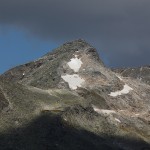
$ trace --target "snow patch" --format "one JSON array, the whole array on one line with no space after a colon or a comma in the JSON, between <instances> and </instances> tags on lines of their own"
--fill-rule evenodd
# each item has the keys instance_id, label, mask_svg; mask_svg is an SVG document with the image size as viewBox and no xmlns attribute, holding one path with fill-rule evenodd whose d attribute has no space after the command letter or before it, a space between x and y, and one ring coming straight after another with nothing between
<instances>
[{"instance_id":1,"label":"snow patch","mask_svg":"<svg viewBox=\"0 0 150 150\"><path fill-rule=\"evenodd\" d=\"M74 72L78 72L80 68L83 63L82 64L81 58L79 59L76 57L79 55L75 55L75 58L73 58L70 60L71 61L67 63L72 70L74 70Z\"/></svg>"},{"instance_id":2,"label":"snow patch","mask_svg":"<svg viewBox=\"0 0 150 150\"><path fill-rule=\"evenodd\" d=\"M92 106L95 112L99 113L99 114L103 113L101 114L107 114L108 115L113 113L117 113L113 110L110 110L100 109L95 106Z\"/></svg>"},{"instance_id":3,"label":"snow patch","mask_svg":"<svg viewBox=\"0 0 150 150\"><path fill-rule=\"evenodd\" d=\"M66 120L68 119L64 118L65 121L68 121Z\"/></svg>"},{"instance_id":4,"label":"snow patch","mask_svg":"<svg viewBox=\"0 0 150 150\"><path fill-rule=\"evenodd\" d=\"M76 74L70 75L67 74L63 76L62 74L61 78L66 81L69 85L70 88L74 90L78 88L76 87L81 87L81 85L85 80L80 77L80 76Z\"/></svg>"},{"instance_id":5,"label":"snow patch","mask_svg":"<svg viewBox=\"0 0 150 150\"><path fill-rule=\"evenodd\" d=\"M116 121L120 123L122 122L118 119L116 118L115 118Z\"/></svg>"},{"instance_id":6,"label":"snow patch","mask_svg":"<svg viewBox=\"0 0 150 150\"><path fill-rule=\"evenodd\" d=\"M74 53L75 58L79 57L77 56L79 55L75 55Z\"/></svg>"},{"instance_id":7,"label":"snow patch","mask_svg":"<svg viewBox=\"0 0 150 150\"><path fill-rule=\"evenodd\" d=\"M121 80L119 81L123 81L123 80L119 75L115 75Z\"/></svg>"},{"instance_id":8,"label":"snow patch","mask_svg":"<svg viewBox=\"0 0 150 150\"><path fill-rule=\"evenodd\" d=\"M132 90L133 90L131 87L126 84L125 83L123 90L114 92L111 92L109 95L113 97L119 96L120 95L127 94Z\"/></svg>"}]
</instances>

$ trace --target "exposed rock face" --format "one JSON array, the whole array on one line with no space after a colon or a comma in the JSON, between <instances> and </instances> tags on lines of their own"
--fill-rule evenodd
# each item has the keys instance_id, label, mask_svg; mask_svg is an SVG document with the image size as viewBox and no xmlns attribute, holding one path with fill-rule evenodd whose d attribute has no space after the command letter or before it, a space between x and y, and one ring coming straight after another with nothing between
<instances>
[{"instance_id":1,"label":"exposed rock face","mask_svg":"<svg viewBox=\"0 0 150 150\"><path fill-rule=\"evenodd\" d=\"M65 44L37 60L14 68L1 75L0 82L0 110L4 110L0 114L0 132L2 136L0 136L0 146L4 149L11 148L23 150L36 149L42 150L51 149L100 149L107 150L111 149L126 150L142 150L150 149L150 88L149 84L145 84L142 80L136 80L137 76L132 76L130 72L127 77L119 70L112 71L104 66L95 49L83 40L77 40ZM148 79L149 72L145 73L141 72L144 81ZM25 142L25 145L21 145L21 142ZM25 135L21 134L26 131ZM30 136L30 140L26 138ZM10 143L10 145L6 145L6 143ZM49 123L51 127L48 126Z\"/></svg>"}]
</instances>

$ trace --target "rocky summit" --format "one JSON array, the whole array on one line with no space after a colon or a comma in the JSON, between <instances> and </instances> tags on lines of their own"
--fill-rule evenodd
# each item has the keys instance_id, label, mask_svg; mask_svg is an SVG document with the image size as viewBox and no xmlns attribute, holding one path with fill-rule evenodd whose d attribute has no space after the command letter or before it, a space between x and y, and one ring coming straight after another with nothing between
<instances>
[{"instance_id":1,"label":"rocky summit","mask_svg":"<svg viewBox=\"0 0 150 150\"><path fill-rule=\"evenodd\" d=\"M0 150L150 150L150 79L150 67L114 69L107 68L100 58L96 49L83 40L79 39L71 42L66 43L58 48L47 54L37 60L21 65L9 70L0 76Z\"/></svg>"}]
</instances>

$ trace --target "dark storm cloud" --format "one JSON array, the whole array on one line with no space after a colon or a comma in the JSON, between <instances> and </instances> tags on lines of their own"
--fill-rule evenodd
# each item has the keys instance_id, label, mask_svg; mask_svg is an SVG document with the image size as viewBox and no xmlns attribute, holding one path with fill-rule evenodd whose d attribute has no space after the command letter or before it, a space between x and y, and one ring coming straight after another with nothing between
<instances>
[{"instance_id":1,"label":"dark storm cloud","mask_svg":"<svg viewBox=\"0 0 150 150\"><path fill-rule=\"evenodd\" d=\"M110 66L134 66L146 64L150 64L150 58L149 60L150 52L150 0L0 0L0 24L9 25L13 25L22 28L26 29L31 33L44 39L49 39L65 41L70 39L83 38L95 45L100 51L105 58L107 57Z\"/></svg>"}]
</instances>

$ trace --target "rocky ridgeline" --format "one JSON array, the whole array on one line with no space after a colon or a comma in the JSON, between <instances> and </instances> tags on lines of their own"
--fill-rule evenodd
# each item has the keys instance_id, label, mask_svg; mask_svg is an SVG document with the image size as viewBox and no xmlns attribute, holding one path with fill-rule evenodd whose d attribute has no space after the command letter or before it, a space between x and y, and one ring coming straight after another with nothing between
<instances>
[{"instance_id":1,"label":"rocky ridgeline","mask_svg":"<svg viewBox=\"0 0 150 150\"><path fill-rule=\"evenodd\" d=\"M94 48L83 40L79 39L65 44L56 49L37 60L14 68L1 75L0 80L0 131L2 136L0 136L0 146L3 149L36 149L42 150L51 149L100 149L107 150L111 149L126 150L146 150L150 149L150 99L149 72L144 70L145 68L140 69L140 72L133 73L132 69L122 70L113 70L106 68L99 56L95 48ZM137 78L138 74L142 79ZM5 143L11 143L8 145Z\"/></svg>"},{"instance_id":2,"label":"rocky ridgeline","mask_svg":"<svg viewBox=\"0 0 150 150\"><path fill-rule=\"evenodd\" d=\"M134 78L143 82L150 85L150 66L143 66L145 67L130 68L125 68L113 69L111 70L117 73L121 74L121 76Z\"/></svg>"}]
</instances>

